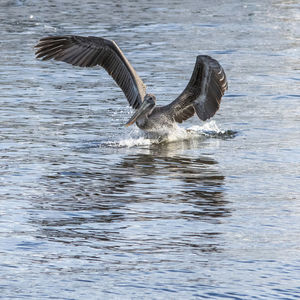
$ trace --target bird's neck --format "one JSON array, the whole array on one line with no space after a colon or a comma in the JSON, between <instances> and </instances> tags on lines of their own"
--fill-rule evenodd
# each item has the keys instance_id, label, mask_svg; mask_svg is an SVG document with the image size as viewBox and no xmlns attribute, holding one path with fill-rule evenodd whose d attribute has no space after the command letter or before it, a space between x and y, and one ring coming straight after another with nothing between
<instances>
[{"instance_id":1,"label":"bird's neck","mask_svg":"<svg viewBox=\"0 0 300 300\"><path fill-rule=\"evenodd\" d=\"M142 128L142 129L146 127L149 120L149 119L153 113L156 106L153 106L152 108L145 112L137 118L136 123L138 126L138 127Z\"/></svg>"}]
</instances>

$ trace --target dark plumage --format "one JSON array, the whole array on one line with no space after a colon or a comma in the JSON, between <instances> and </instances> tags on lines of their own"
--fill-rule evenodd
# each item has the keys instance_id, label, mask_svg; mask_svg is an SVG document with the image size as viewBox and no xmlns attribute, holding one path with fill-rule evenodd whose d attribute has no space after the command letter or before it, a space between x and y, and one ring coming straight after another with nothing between
<instances>
[{"instance_id":1,"label":"dark plumage","mask_svg":"<svg viewBox=\"0 0 300 300\"><path fill-rule=\"evenodd\" d=\"M154 95L146 94L146 86L131 65L115 42L110 40L98 37L90 37L72 36L55 36L42 38L36 46L36 57L45 60L53 59L66 62L76 66L85 67L102 66L112 77L123 91L128 101L130 106L137 110L133 116L126 125L130 125L136 122L137 126L145 130L154 130L162 126L172 127L175 122L181 123L191 117L196 113L200 119L204 121L212 117L219 108L222 97L228 87L225 72L219 63L214 59L208 56L201 55L197 56L195 66L190 81L182 93L172 102L165 106L156 106L156 99Z\"/></svg>"}]
</instances>

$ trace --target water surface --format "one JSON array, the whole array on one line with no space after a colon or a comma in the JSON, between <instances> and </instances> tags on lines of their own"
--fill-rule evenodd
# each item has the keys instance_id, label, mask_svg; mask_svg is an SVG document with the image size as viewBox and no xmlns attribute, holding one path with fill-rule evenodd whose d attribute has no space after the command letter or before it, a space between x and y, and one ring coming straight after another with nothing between
<instances>
[{"instance_id":1,"label":"water surface","mask_svg":"<svg viewBox=\"0 0 300 300\"><path fill-rule=\"evenodd\" d=\"M193 299L197 298L260 299L298 299L300 295L299 218L300 141L299 124L299 53L299 1L220 1L117 1L97 2L7 0L0 3L1 36L0 77L0 197L0 287L2 299L145 299ZM135 127L122 127L131 114L123 95L108 75L101 69L82 69L58 62L40 62L34 58L34 46L41 37L55 34L76 34L101 36L116 40L160 104L167 104L183 90L191 74L197 54L208 54L219 60L227 73L229 88L214 119L203 123L195 117L184 124L166 141L148 139Z\"/></svg>"}]
</instances>

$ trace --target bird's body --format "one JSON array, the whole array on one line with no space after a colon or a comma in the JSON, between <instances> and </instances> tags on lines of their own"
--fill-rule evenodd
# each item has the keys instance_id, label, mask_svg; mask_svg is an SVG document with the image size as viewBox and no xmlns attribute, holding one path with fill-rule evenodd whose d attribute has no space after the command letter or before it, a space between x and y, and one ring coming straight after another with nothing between
<instances>
[{"instance_id":1,"label":"bird's body","mask_svg":"<svg viewBox=\"0 0 300 300\"><path fill-rule=\"evenodd\" d=\"M156 106L156 97L151 94L146 94L146 86L131 65L115 42L103 38L97 37L65 36L54 36L50 37L42 38L36 46L38 49L36 52L37 58L41 58L45 60L53 59L66 62L76 66L87 67L92 67L98 65L102 66L113 78L123 91L129 103L136 111L127 123L126 126L136 123L139 128L147 132L158 131L162 128L171 128L193 116L196 113L201 120L205 121L214 115L219 108L221 99L227 88L227 82L224 70L216 60L208 56L202 55L197 56L193 73L189 82L185 89L174 101L167 105L163 106Z\"/></svg>"}]
</instances>

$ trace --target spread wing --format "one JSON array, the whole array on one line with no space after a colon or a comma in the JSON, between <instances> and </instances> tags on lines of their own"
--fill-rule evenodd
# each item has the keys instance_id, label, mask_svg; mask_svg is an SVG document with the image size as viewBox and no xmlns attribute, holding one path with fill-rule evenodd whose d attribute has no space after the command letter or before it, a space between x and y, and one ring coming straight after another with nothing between
<instances>
[{"instance_id":1,"label":"spread wing","mask_svg":"<svg viewBox=\"0 0 300 300\"><path fill-rule=\"evenodd\" d=\"M185 120L193 116L196 111L199 118L204 121L212 117L219 108L222 97L228 87L226 76L224 71L220 64L214 59L208 56L199 55L196 60L195 66L190 81L182 93L172 102L163 108L175 121L180 123Z\"/></svg>"},{"instance_id":2,"label":"spread wing","mask_svg":"<svg viewBox=\"0 0 300 300\"><path fill-rule=\"evenodd\" d=\"M146 87L143 82L115 42L113 41L98 37L86 37L72 35L68 36L54 36L42 38L36 46L37 49L36 54L37 58L42 58L42 60L46 60L53 59L66 62L76 66L85 67L91 67L99 65L105 69L113 78L124 93L130 105L134 108L139 108L143 101L146 91Z\"/></svg>"}]
</instances>

